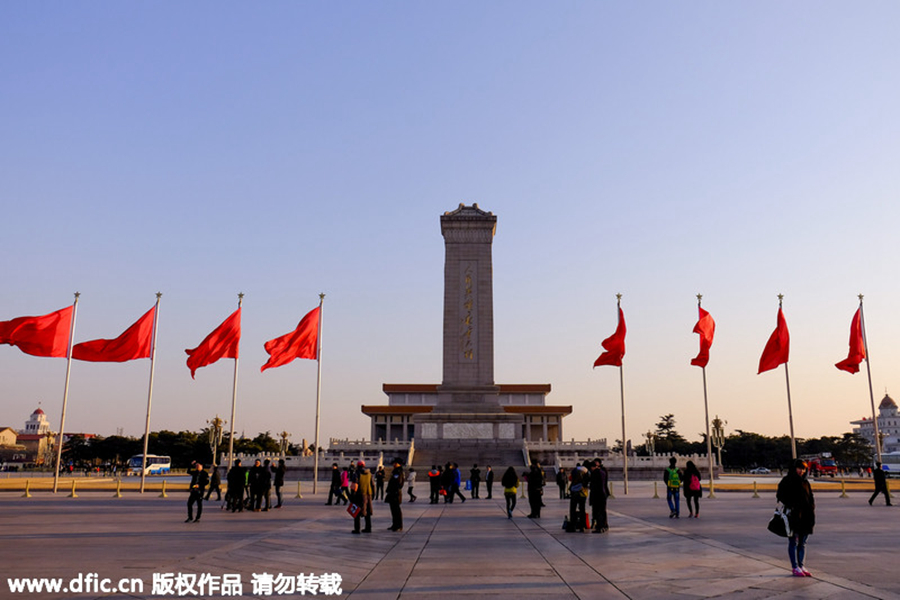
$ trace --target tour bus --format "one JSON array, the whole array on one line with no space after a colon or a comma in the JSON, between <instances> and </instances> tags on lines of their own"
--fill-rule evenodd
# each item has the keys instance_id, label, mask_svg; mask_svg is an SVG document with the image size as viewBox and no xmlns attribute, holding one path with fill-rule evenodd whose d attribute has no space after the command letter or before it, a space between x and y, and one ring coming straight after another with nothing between
<instances>
[{"instance_id":1,"label":"tour bus","mask_svg":"<svg viewBox=\"0 0 900 600\"><path fill-rule=\"evenodd\" d=\"M883 471L884 469L886 477L891 478L896 478L900 477L900 452L893 452L891 453L882 453Z\"/></svg>"},{"instance_id":2,"label":"tour bus","mask_svg":"<svg viewBox=\"0 0 900 600\"><path fill-rule=\"evenodd\" d=\"M168 473L171 468L171 459L169 456L147 455L146 467L145 474L150 475L155 475ZM128 475L140 475L143 462L143 455L137 455L130 458L128 462Z\"/></svg>"}]
</instances>

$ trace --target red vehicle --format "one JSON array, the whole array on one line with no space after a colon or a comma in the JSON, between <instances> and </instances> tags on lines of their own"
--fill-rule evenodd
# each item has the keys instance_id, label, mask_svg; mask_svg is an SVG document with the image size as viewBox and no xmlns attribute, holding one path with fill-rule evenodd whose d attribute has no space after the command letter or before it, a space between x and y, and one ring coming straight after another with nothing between
<instances>
[{"instance_id":1,"label":"red vehicle","mask_svg":"<svg viewBox=\"0 0 900 600\"><path fill-rule=\"evenodd\" d=\"M811 476L816 477L827 475L834 478L838 471L838 467L836 462L831 453L825 452L815 455L809 455L800 457L808 463L808 471Z\"/></svg>"}]
</instances>

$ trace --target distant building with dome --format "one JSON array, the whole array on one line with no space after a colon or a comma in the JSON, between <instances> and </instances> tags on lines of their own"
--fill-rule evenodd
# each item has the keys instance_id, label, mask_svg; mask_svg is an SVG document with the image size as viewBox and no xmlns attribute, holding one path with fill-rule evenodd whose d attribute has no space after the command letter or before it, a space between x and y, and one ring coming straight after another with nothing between
<instances>
[{"instance_id":1,"label":"distant building with dome","mask_svg":"<svg viewBox=\"0 0 900 600\"><path fill-rule=\"evenodd\" d=\"M24 462L39 465L50 464L52 451L54 435L46 415L39 406L31 414L24 427L17 436L17 444L24 448Z\"/></svg>"},{"instance_id":2,"label":"distant building with dome","mask_svg":"<svg viewBox=\"0 0 900 600\"><path fill-rule=\"evenodd\" d=\"M21 432L22 434L31 435L43 435L51 431L50 425L45 413L41 408L37 408L26 422L25 427Z\"/></svg>"},{"instance_id":3,"label":"distant building with dome","mask_svg":"<svg viewBox=\"0 0 900 600\"><path fill-rule=\"evenodd\" d=\"M882 439L882 453L889 453L900 452L900 415L898 415L898 404L886 393L878 407L878 429ZM850 422L854 426L853 432L858 434L875 447L875 430L872 418L863 417L859 420Z\"/></svg>"}]
</instances>

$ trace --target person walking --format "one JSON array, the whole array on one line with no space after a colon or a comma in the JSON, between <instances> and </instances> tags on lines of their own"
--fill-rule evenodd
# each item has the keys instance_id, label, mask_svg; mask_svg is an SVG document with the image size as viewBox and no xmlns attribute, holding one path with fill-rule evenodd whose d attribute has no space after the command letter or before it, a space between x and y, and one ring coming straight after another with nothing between
<instances>
[{"instance_id":1,"label":"person walking","mask_svg":"<svg viewBox=\"0 0 900 600\"><path fill-rule=\"evenodd\" d=\"M452 466L452 463L447 462L443 469L441 476L441 486L444 491L444 503L452 503L453 499L452 491L454 478Z\"/></svg>"},{"instance_id":2,"label":"person walking","mask_svg":"<svg viewBox=\"0 0 900 600\"><path fill-rule=\"evenodd\" d=\"M667 501L670 511L669 518L679 518L680 514L680 499L681 477L681 471L676 467L677 459L674 457L670 457L670 466L666 468L663 474L663 479L667 488Z\"/></svg>"},{"instance_id":3,"label":"person walking","mask_svg":"<svg viewBox=\"0 0 900 600\"><path fill-rule=\"evenodd\" d=\"M479 491L481 479L481 471L475 463L470 471L470 478L471 486L470 497L474 499L479 499Z\"/></svg>"},{"instance_id":4,"label":"person walking","mask_svg":"<svg viewBox=\"0 0 900 600\"><path fill-rule=\"evenodd\" d=\"M689 518L699 518L699 500L702 494L701 475L698 469L692 461L687 461L684 472L683 485L684 495L689 511Z\"/></svg>"},{"instance_id":5,"label":"person walking","mask_svg":"<svg viewBox=\"0 0 900 600\"><path fill-rule=\"evenodd\" d=\"M410 467L407 477L407 491L410 499L410 503L415 502L418 497L413 494L414 487L416 480L416 472L414 468Z\"/></svg>"},{"instance_id":6,"label":"person walking","mask_svg":"<svg viewBox=\"0 0 900 600\"><path fill-rule=\"evenodd\" d=\"M243 512L245 487L247 475L246 470L242 465L240 459L237 459L227 474L226 479L227 483L226 494L226 503L231 512Z\"/></svg>"},{"instance_id":7,"label":"person walking","mask_svg":"<svg viewBox=\"0 0 900 600\"><path fill-rule=\"evenodd\" d=\"M376 485L375 499L384 499L384 492L385 470L383 465L379 465L376 471L375 476L375 487Z\"/></svg>"},{"instance_id":8,"label":"person walking","mask_svg":"<svg viewBox=\"0 0 900 600\"><path fill-rule=\"evenodd\" d=\"M512 519L512 515L517 503L517 494L519 483L519 479L514 469L511 465L505 472L501 479L501 484L504 489L504 494L508 519Z\"/></svg>"},{"instance_id":9,"label":"person walking","mask_svg":"<svg viewBox=\"0 0 900 600\"><path fill-rule=\"evenodd\" d=\"M466 499L460 490L461 484L461 474L457 463L454 462L450 464L451 478L451 489L447 492L451 503L453 502L454 496L458 496L464 504Z\"/></svg>"},{"instance_id":10,"label":"person walking","mask_svg":"<svg viewBox=\"0 0 900 600\"><path fill-rule=\"evenodd\" d=\"M792 568L793 575L799 577L812 575L805 567L805 555L807 538L813 531L815 524L815 503L813 493L809 482L806 477L807 466L804 461L799 459L793 462L792 467L778 485L776 496L777 500L783 504L788 515L788 521L791 531L788 540L788 552Z\"/></svg>"},{"instance_id":11,"label":"person walking","mask_svg":"<svg viewBox=\"0 0 900 600\"><path fill-rule=\"evenodd\" d=\"M329 489L329 493L326 505L332 505L334 499L334 504L340 504L341 482L341 472L336 462L332 464L331 479L331 484Z\"/></svg>"},{"instance_id":12,"label":"person walking","mask_svg":"<svg viewBox=\"0 0 900 600\"><path fill-rule=\"evenodd\" d=\"M385 494L385 501L389 504L392 518L392 525L387 528L391 531L398 532L403 530L403 525L401 505L403 492L403 487L405 480L404 474L400 460L395 458L393 462L393 469L387 484L387 488Z\"/></svg>"},{"instance_id":13,"label":"person walking","mask_svg":"<svg viewBox=\"0 0 900 600\"><path fill-rule=\"evenodd\" d=\"M281 508L283 504L282 487L284 486L284 482L286 471L285 459L279 459L277 466L271 468L274 475L274 486L277 502L275 508Z\"/></svg>"},{"instance_id":14,"label":"person walking","mask_svg":"<svg viewBox=\"0 0 900 600\"><path fill-rule=\"evenodd\" d=\"M589 501L592 509L593 533L604 533L608 531L607 500L609 495L608 480L608 472L604 466L601 458L596 458L592 464L590 483L590 494Z\"/></svg>"},{"instance_id":15,"label":"person walking","mask_svg":"<svg viewBox=\"0 0 900 600\"><path fill-rule=\"evenodd\" d=\"M349 499L350 476L348 467L344 467L340 475L340 492L339 501L342 501L344 505L347 505Z\"/></svg>"},{"instance_id":16,"label":"person walking","mask_svg":"<svg viewBox=\"0 0 900 600\"><path fill-rule=\"evenodd\" d=\"M432 466L428 473L430 492L430 504L437 504L440 495L441 483L441 473L435 464Z\"/></svg>"},{"instance_id":17,"label":"person walking","mask_svg":"<svg viewBox=\"0 0 900 600\"><path fill-rule=\"evenodd\" d=\"M189 486L189 498L187 502L187 509L188 517L185 522L199 522L202 513L204 494L205 489L209 482L209 475L204 469L202 464L198 462L194 464L194 469L191 473L191 480ZM195 503L197 507L196 518L193 515L193 507Z\"/></svg>"},{"instance_id":18,"label":"person walking","mask_svg":"<svg viewBox=\"0 0 900 600\"><path fill-rule=\"evenodd\" d=\"M556 481L559 491L559 499L566 499L568 496L567 492L568 476L565 467L560 467L557 473L556 477Z\"/></svg>"},{"instance_id":19,"label":"person walking","mask_svg":"<svg viewBox=\"0 0 900 600\"><path fill-rule=\"evenodd\" d=\"M488 465L485 477L485 482L487 493L486 499L492 499L492 488L494 480L494 474L490 465Z\"/></svg>"},{"instance_id":20,"label":"person walking","mask_svg":"<svg viewBox=\"0 0 900 600\"><path fill-rule=\"evenodd\" d=\"M218 468L213 465L211 469L210 483L204 500L209 500L213 491L215 491L217 495L217 502L221 501L221 477Z\"/></svg>"},{"instance_id":21,"label":"person walking","mask_svg":"<svg viewBox=\"0 0 900 600\"><path fill-rule=\"evenodd\" d=\"M876 462L876 467L873 473L874 478L875 490L869 501L870 507L878 496L878 495L883 493L884 495L887 506L892 506L890 494L887 486L886 475L881 462Z\"/></svg>"},{"instance_id":22,"label":"person walking","mask_svg":"<svg viewBox=\"0 0 900 600\"><path fill-rule=\"evenodd\" d=\"M541 515L543 486L544 485L543 476L540 467L537 463L533 463L527 476L528 490L528 497L530 508L530 514L526 516L529 518L539 519Z\"/></svg>"},{"instance_id":23,"label":"person walking","mask_svg":"<svg viewBox=\"0 0 900 600\"><path fill-rule=\"evenodd\" d=\"M265 484L263 480L263 474L265 471L260 460L256 459L253 466L248 470L248 485L250 492L250 509L254 512L260 512L262 501L262 496L265 488Z\"/></svg>"},{"instance_id":24,"label":"person walking","mask_svg":"<svg viewBox=\"0 0 900 600\"><path fill-rule=\"evenodd\" d=\"M262 497L264 501L264 507L262 510L265 512L270 511L271 505L272 472L269 459L265 459L263 466L263 470L261 474L262 492Z\"/></svg>"},{"instance_id":25,"label":"person walking","mask_svg":"<svg viewBox=\"0 0 900 600\"><path fill-rule=\"evenodd\" d=\"M371 533L372 502L373 484L371 471L365 467L365 461L361 460L357 463L358 477L358 482L354 484L356 489L351 492L353 503L360 507L360 512L354 516L354 528L351 533L355 534L364 533ZM361 519L364 519L365 526L362 530L360 529Z\"/></svg>"}]
</instances>

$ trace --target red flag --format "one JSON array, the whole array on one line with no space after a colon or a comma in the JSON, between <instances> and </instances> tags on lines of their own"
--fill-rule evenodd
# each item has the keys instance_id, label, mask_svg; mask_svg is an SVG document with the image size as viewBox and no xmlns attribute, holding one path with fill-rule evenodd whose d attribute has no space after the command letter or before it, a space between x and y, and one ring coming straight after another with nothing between
<instances>
[{"instance_id":1,"label":"red flag","mask_svg":"<svg viewBox=\"0 0 900 600\"><path fill-rule=\"evenodd\" d=\"M68 346L74 307L70 306L47 315L35 317L21 317L6 321L0 322L0 344L7 344L18 347L27 354L35 356L48 357L67 357Z\"/></svg>"},{"instance_id":2,"label":"red flag","mask_svg":"<svg viewBox=\"0 0 900 600\"><path fill-rule=\"evenodd\" d=\"M100 339L79 343L73 347L72 355L73 359L95 362L122 362L150 357L155 306L118 337L114 339Z\"/></svg>"},{"instance_id":3,"label":"red flag","mask_svg":"<svg viewBox=\"0 0 900 600\"><path fill-rule=\"evenodd\" d=\"M788 362L790 345L789 334L785 319L780 306L777 317L777 324L776 328L771 335L760 358L758 374L775 368L780 365Z\"/></svg>"},{"instance_id":4,"label":"red flag","mask_svg":"<svg viewBox=\"0 0 900 600\"><path fill-rule=\"evenodd\" d=\"M266 342L264 347L270 357L266 364L261 367L261 372L267 369L282 366L291 362L295 359L299 358L316 360L320 308L316 307L306 315L302 319L294 331Z\"/></svg>"},{"instance_id":5,"label":"red flag","mask_svg":"<svg viewBox=\"0 0 900 600\"><path fill-rule=\"evenodd\" d=\"M848 357L844 360L834 365L839 369L854 374L858 372L860 363L866 358L865 347L862 334L861 321L861 309L858 309L855 314L852 320L851 325Z\"/></svg>"},{"instance_id":6,"label":"red flag","mask_svg":"<svg viewBox=\"0 0 900 600\"><path fill-rule=\"evenodd\" d=\"M238 358L241 333L241 308L239 308L204 339L198 347L184 350L188 355L187 364L193 379L196 370L213 363L222 358Z\"/></svg>"},{"instance_id":7,"label":"red flag","mask_svg":"<svg viewBox=\"0 0 900 600\"><path fill-rule=\"evenodd\" d=\"M692 332L700 335L700 350L698 356L691 361L692 366L706 367L709 360L709 350L712 344L715 330L715 322L708 312L698 306L699 314L699 319Z\"/></svg>"},{"instance_id":8,"label":"red flag","mask_svg":"<svg viewBox=\"0 0 900 600\"><path fill-rule=\"evenodd\" d=\"M614 334L603 341L602 346L605 352L600 355L593 365L594 367L603 365L618 366L622 366L622 360L625 354L625 346L626 326L622 309L618 308L618 323L617 328Z\"/></svg>"}]
</instances>

